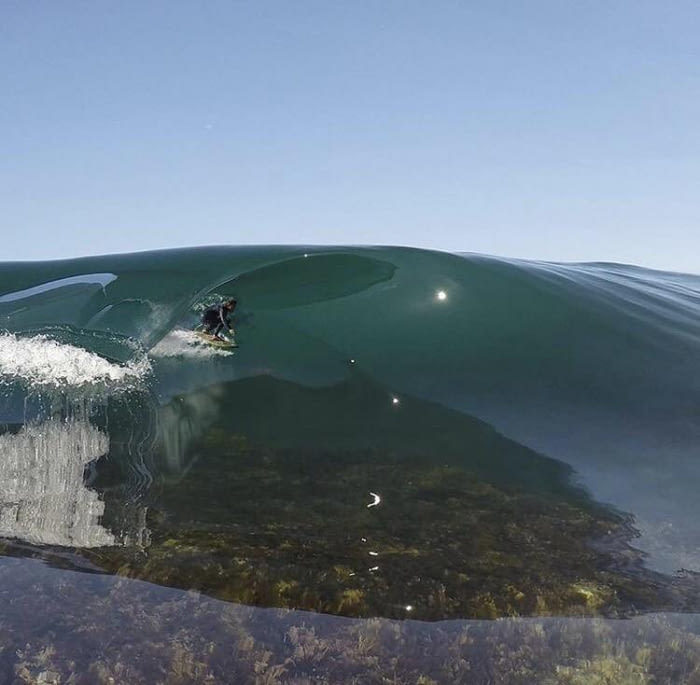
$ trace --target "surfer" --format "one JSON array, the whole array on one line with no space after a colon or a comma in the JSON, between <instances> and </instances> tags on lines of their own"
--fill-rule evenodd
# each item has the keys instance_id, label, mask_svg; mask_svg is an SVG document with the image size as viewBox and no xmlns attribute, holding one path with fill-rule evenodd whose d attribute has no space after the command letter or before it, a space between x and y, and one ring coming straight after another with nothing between
<instances>
[{"instance_id":1,"label":"surfer","mask_svg":"<svg viewBox=\"0 0 700 685\"><path fill-rule=\"evenodd\" d=\"M235 309L237 302L234 298L219 304L208 307L203 313L202 317L201 326L204 331L219 340L225 340L219 335L222 330L226 330L232 336L234 332L229 317Z\"/></svg>"}]
</instances>

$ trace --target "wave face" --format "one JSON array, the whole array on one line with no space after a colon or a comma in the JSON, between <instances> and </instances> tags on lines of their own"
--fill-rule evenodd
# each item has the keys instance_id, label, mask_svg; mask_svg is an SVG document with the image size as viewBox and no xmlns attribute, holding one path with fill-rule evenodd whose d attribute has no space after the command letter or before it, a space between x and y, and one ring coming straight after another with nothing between
<instances>
[{"instance_id":1,"label":"wave face","mask_svg":"<svg viewBox=\"0 0 700 685\"><path fill-rule=\"evenodd\" d=\"M627 540L645 573L668 575L682 569L700 572L700 503L696 491L700 476L700 277L612 264L559 264L395 248L213 247L35 263L0 263L0 370L8 444L23 446L43 424L47 441L62 434L57 420L74 420L60 401L71 394L100 396L89 417L99 435L109 436L109 459L97 460L89 485L101 494L103 539L129 540L134 510L139 510L138 539L144 540L145 511L168 511L167 521L184 520L183 507L201 508L201 523L210 532L233 520L239 534L263 509L287 516L281 499L261 504L283 479L293 491L287 499L302 511L318 493L289 467L291 459L339 486L326 471L329 461L342 465L343 485L320 504L358 530L374 530L389 493L408 510L425 495L392 490L392 483L406 473L436 485L432 468L460 465L495 489L492 500L516 491L548 501L551 496L626 523L636 537ZM234 318L238 347L230 351L208 347L191 333L203 305L231 296L239 301ZM362 605L358 594L318 607L335 613L399 615L411 604L387 587L395 607ZM248 463L253 456L280 469L245 482L223 475L227 462ZM226 491L255 494L256 505L212 513L206 498L227 499ZM364 550L363 575L382 573L381 550ZM440 497L474 504L472 485L449 494L443 472ZM484 615L467 602L425 616ZM155 522L146 536L153 546L176 533ZM361 572L347 559L332 566L351 579ZM299 571L289 560L274 558L290 577ZM337 505L351 486L357 488L357 501ZM378 451L390 456L391 471L379 469ZM279 593L257 603L289 605ZM410 535L421 537L420 519L415 520ZM383 504L366 509L376 493ZM11 473L20 464L14 446ZM460 517L448 522L459 530ZM112 566L124 568L121 556Z\"/></svg>"}]
</instances>

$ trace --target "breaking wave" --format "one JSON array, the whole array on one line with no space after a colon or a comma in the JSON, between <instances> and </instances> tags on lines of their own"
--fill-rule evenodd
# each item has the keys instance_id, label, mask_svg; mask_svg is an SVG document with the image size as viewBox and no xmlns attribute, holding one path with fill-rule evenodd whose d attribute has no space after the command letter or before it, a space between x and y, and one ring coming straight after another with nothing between
<instances>
[{"instance_id":1,"label":"breaking wave","mask_svg":"<svg viewBox=\"0 0 700 685\"><path fill-rule=\"evenodd\" d=\"M0 264L0 369L0 377L32 389L127 388L145 384L163 406L179 394L191 393L225 382L266 375L310 387L330 386L361 374L394 398L418 397L483 421L505 436L566 465L596 499L633 515L640 534L636 544L648 554L648 563L661 570L700 569L700 534L695 523L700 513L695 484L700 477L700 358L700 277L613 264L557 264L397 248L215 247L96 257L53 262ZM231 296L239 299L234 322L240 347L233 351L214 350L200 344L191 333L203 304ZM201 431L200 420L174 417L178 450Z\"/></svg>"}]
</instances>

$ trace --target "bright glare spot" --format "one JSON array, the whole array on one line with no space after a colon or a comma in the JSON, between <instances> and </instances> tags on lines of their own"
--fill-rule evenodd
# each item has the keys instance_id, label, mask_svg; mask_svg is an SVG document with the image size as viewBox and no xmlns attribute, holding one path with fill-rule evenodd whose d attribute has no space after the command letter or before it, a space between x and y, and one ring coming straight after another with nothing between
<instances>
[{"instance_id":1,"label":"bright glare spot","mask_svg":"<svg viewBox=\"0 0 700 685\"><path fill-rule=\"evenodd\" d=\"M373 497L373 502L367 505L367 508L370 508L376 506L381 502L381 497L377 494L372 492L368 493Z\"/></svg>"},{"instance_id":2,"label":"bright glare spot","mask_svg":"<svg viewBox=\"0 0 700 685\"><path fill-rule=\"evenodd\" d=\"M405 609L407 612L411 612L413 610L413 606L411 605L406 605Z\"/></svg>"},{"instance_id":3,"label":"bright glare spot","mask_svg":"<svg viewBox=\"0 0 700 685\"><path fill-rule=\"evenodd\" d=\"M375 566L370 568L369 567L369 571L371 571L371 572L379 570L379 566Z\"/></svg>"},{"instance_id":4,"label":"bright glare spot","mask_svg":"<svg viewBox=\"0 0 700 685\"><path fill-rule=\"evenodd\" d=\"M355 359L353 358L349 360L350 365L351 364L355 364Z\"/></svg>"},{"instance_id":5,"label":"bright glare spot","mask_svg":"<svg viewBox=\"0 0 700 685\"><path fill-rule=\"evenodd\" d=\"M361 538L362 542L366 543L367 542L367 538L363 537Z\"/></svg>"},{"instance_id":6,"label":"bright glare spot","mask_svg":"<svg viewBox=\"0 0 700 685\"><path fill-rule=\"evenodd\" d=\"M304 253L304 258L307 258L309 256L308 253Z\"/></svg>"},{"instance_id":7,"label":"bright glare spot","mask_svg":"<svg viewBox=\"0 0 700 685\"><path fill-rule=\"evenodd\" d=\"M370 551L369 554L371 556L378 556L378 553L375 551Z\"/></svg>"},{"instance_id":8,"label":"bright glare spot","mask_svg":"<svg viewBox=\"0 0 700 685\"><path fill-rule=\"evenodd\" d=\"M400 401L399 398L395 397L393 397L392 400L392 404L394 405L398 405Z\"/></svg>"},{"instance_id":9,"label":"bright glare spot","mask_svg":"<svg viewBox=\"0 0 700 685\"><path fill-rule=\"evenodd\" d=\"M437 299L440 301L444 301L447 299L447 295L445 291L443 290L439 290L436 295Z\"/></svg>"}]
</instances>

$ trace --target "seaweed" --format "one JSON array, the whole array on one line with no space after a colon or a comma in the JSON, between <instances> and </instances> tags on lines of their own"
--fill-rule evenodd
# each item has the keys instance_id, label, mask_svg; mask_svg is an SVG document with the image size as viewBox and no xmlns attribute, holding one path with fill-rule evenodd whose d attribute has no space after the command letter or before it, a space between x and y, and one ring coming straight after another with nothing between
<instances>
[{"instance_id":1,"label":"seaweed","mask_svg":"<svg viewBox=\"0 0 700 685\"><path fill-rule=\"evenodd\" d=\"M193 589L227 601L262 606L292 608L357 617L377 616L431 620L454 618L496 618L508 616L626 616L645 611L683 607L691 593L676 582L645 569L642 555L629 545L636 534L628 516L592 504L584 498L538 494L489 483L455 464L436 464L433 458L399 457L383 450L333 451L253 445L245 436L213 428L204 435L198 446L200 456L180 479L153 489L146 522L151 539L148 547L129 546L84 550L80 553L108 572L184 589ZM381 504L371 508L373 490L381 490Z\"/></svg>"}]
</instances>

